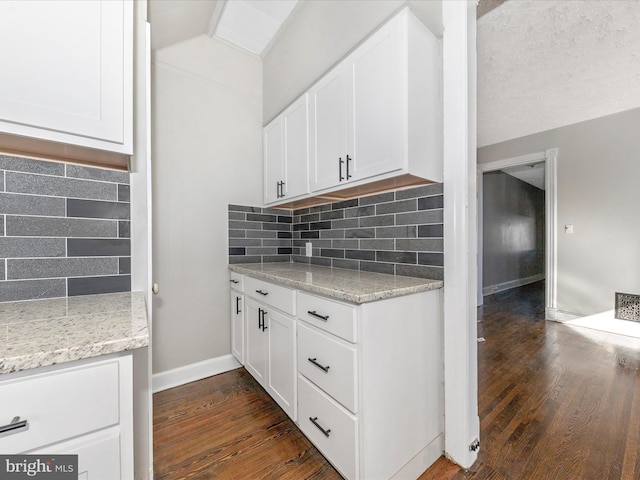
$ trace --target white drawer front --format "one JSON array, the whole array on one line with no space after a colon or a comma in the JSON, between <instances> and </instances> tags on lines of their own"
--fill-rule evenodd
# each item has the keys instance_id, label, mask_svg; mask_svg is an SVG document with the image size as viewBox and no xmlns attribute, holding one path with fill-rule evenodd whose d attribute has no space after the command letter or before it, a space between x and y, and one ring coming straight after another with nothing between
<instances>
[{"instance_id":1,"label":"white drawer front","mask_svg":"<svg viewBox=\"0 0 640 480\"><path fill-rule=\"evenodd\" d=\"M340 473L348 479L356 479L358 475L357 458L358 451L357 432L357 418L346 411L302 376L299 376L298 387L298 424L303 432L336 468Z\"/></svg>"},{"instance_id":2,"label":"white drawer front","mask_svg":"<svg viewBox=\"0 0 640 480\"><path fill-rule=\"evenodd\" d=\"M290 315L295 315L296 303L296 291L282 286L247 276L244 280L245 293L261 302L274 307Z\"/></svg>"},{"instance_id":3,"label":"white drawer front","mask_svg":"<svg viewBox=\"0 0 640 480\"><path fill-rule=\"evenodd\" d=\"M342 303L332 300L300 292L298 296L297 307L299 318L306 321L311 324L353 343L357 342L356 326L357 310L357 306Z\"/></svg>"},{"instance_id":4,"label":"white drawer front","mask_svg":"<svg viewBox=\"0 0 640 480\"><path fill-rule=\"evenodd\" d=\"M298 326L298 371L304 375L323 390L353 413L357 413L357 386L356 349L345 345L330 335L313 329L300 322Z\"/></svg>"},{"instance_id":5,"label":"white drawer front","mask_svg":"<svg viewBox=\"0 0 640 480\"><path fill-rule=\"evenodd\" d=\"M240 292L244 292L244 275L236 273L237 272L230 272L230 280L231 288L235 290Z\"/></svg>"},{"instance_id":6,"label":"white drawer front","mask_svg":"<svg viewBox=\"0 0 640 480\"><path fill-rule=\"evenodd\" d=\"M0 383L0 421L3 425L10 422L15 415L29 422L28 430L17 430L13 433L0 438L0 451L11 454L23 452L119 423L119 364L114 361L96 366L87 365L69 370L54 371L15 379Z\"/></svg>"}]
</instances>

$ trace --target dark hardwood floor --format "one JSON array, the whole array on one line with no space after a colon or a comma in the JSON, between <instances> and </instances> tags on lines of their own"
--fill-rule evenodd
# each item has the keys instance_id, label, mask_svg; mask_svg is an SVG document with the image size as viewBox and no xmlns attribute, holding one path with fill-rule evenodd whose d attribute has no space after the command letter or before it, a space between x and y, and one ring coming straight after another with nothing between
<instances>
[{"instance_id":1,"label":"dark hardwood floor","mask_svg":"<svg viewBox=\"0 0 640 480\"><path fill-rule=\"evenodd\" d=\"M468 472L442 458L421 476L421 480L580 480L640 480L640 340L544 321L544 285L540 283L486 297L484 306L479 309L478 335L486 339L478 344L479 366L479 410L481 425L481 449L477 461ZM156 479L337 479L341 478L245 370L241 369L154 394L154 463Z\"/></svg>"}]
</instances>

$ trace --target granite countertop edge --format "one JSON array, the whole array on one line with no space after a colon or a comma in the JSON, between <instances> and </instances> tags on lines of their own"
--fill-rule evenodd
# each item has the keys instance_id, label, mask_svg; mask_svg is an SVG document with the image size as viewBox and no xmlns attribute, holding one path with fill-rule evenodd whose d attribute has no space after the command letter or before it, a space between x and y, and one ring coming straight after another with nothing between
<instances>
[{"instance_id":1,"label":"granite countertop edge","mask_svg":"<svg viewBox=\"0 0 640 480\"><path fill-rule=\"evenodd\" d=\"M17 342L0 346L0 375L23 371L137 349L149 346L148 320L146 313L146 304L143 292L124 292L131 295L130 310L125 310L125 316L121 310L84 312L66 316L47 311L49 303L66 299L29 300L20 302L9 302L13 308L25 307L30 313L19 313L14 321L0 321L0 328L27 327L31 324L39 326L33 336L26 340L24 346ZM69 338L66 330L72 322L76 338L64 345L57 345L55 341L44 347L35 347L31 349L26 345L33 344L37 345L39 338L45 344L45 337ZM109 324L110 316L115 320L130 319L124 326L128 329L114 336ZM118 294L87 295L88 301L98 297L108 305ZM101 324L93 329L90 328L98 316ZM34 302L42 302L42 309L33 309Z\"/></svg>"},{"instance_id":2,"label":"granite countertop edge","mask_svg":"<svg viewBox=\"0 0 640 480\"><path fill-rule=\"evenodd\" d=\"M266 263L264 264L232 264L228 266L229 270L237 273L271 281L311 293L315 293L337 299L360 304L443 288L443 281L439 280L400 276L330 267L294 263L290 264L282 263ZM348 291L335 284L341 283L329 281L333 286L320 285L307 281L302 281L295 278L296 274L308 272L321 275L325 281L336 276L349 285ZM293 265L297 267L289 273L287 265ZM273 271L265 271L265 265L267 269L273 268Z\"/></svg>"}]
</instances>

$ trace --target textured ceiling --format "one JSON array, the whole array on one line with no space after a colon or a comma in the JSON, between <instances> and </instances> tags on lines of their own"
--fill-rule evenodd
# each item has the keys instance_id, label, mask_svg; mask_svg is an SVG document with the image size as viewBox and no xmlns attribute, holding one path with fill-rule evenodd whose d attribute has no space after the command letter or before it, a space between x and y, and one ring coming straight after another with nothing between
<instances>
[{"instance_id":1,"label":"textured ceiling","mask_svg":"<svg viewBox=\"0 0 640 480\"><path fill-rule=\"evenodd\" d=\"M480 18L477 27L478 77L478 146L484 146L634 108L640 107L640 0L509 0Z\"/></svg>"}]
</instances>

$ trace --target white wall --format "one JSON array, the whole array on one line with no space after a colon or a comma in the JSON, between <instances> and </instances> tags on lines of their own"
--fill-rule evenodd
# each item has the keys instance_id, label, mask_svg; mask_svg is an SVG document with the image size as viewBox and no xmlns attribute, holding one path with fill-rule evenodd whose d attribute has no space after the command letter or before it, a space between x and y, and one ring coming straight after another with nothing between
<instances>
[{"instance_id":1,"label":"white wall","mask_svg":"<svg viewBox=\"0 0 640 480\"><path fill-rule=\"evenodd\" d=\"M154 374L229 354L230 344L227 213L229 203L259 205L262 199L262 61L257 58L204 35L155 52L152 66L152 100L153 192L153 251L154 281L160 285L160 294L154 297L153 370Z\"/></svg>"},{"instance_id":2,"label":"white wall","mask_svg":"<svg viewBox=\"0 0 640 480\"><path fill-rule=\"evenodd\" d=\"M542 151L549 148L558 147L557 171L558 181L557 219L558 235L557 309L562 312L586 315L614 309L614 292L640 293L640 224L637 220L640 203L640 189L637 182L640 177L640 137L637 130L640 123L640 108L623 112L478 149L478 162L482 163ZM574 225L574 234L564 234L564 227L567 223Z\"/></svg>"}]
</instances>

